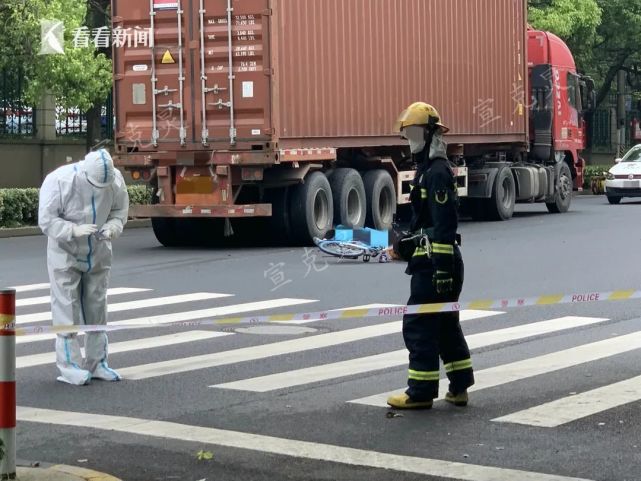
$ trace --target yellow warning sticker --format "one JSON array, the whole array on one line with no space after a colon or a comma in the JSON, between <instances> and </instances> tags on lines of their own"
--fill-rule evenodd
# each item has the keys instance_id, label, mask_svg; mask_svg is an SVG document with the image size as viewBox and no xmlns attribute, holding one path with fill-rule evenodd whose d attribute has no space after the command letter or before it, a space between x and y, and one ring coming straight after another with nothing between
<instances>
[{"instance_id":1,"label":"yellow warning sticker","mask_svg":"<svg viewBox=\"0 0 641 481\"><path fill-rule=\"evenodd\" d=\"M174 58L172 56L170 51L168 49L164 54L162 58L162 64L174 64L175 62Z\"/></svg>"}]
</instances>

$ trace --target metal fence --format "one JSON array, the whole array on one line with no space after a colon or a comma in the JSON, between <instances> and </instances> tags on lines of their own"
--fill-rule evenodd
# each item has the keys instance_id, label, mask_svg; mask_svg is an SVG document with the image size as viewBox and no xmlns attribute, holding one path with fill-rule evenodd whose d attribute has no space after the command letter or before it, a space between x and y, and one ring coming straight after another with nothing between
<instances>
[{"instance_id":1,"label":"metal fence","mask_svg":"<svg viewBox=\"0 0 641 481\"><path fill-rule=\"evenodd\" d=\"M1 71L0 76L0 137L32 137L36 132L36 120L37 110L33 105L28 105L24 99L25 82L23 73L19 71ZM78 108L65 108L59 105L55 108L55 127L56 135L62 137L84 137L87 132L87 124L86 113ZM101 138L113 139L113 123L114 115L111 92L104 103L101 113Z\"/></svg>"},{"instance_id":2,"label":"metal fence","mask_svg":"<svg viewBox=\"0 0 641 481\"><path fill-rule=\"evenodd\" d=\"M22 72L14 72L2 71L0 75L0 136L32 136L35 132L35 115L33 106L27 105L24 99L24 80Z\"/></svg>"}]
</instances>

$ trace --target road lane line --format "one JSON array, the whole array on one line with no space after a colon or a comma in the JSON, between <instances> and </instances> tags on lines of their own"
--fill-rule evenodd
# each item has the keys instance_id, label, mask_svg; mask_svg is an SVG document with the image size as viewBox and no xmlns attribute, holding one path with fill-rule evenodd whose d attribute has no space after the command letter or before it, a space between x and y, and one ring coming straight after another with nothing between
<instances>
[{"instance_id":1,"label":"road lane line","mask_svg":"<svg viewBox=\"0 0 641 481\"><path fill-rule=\"evenodd\" d=\"M633 335L610 339L521 361L475 372L476 384L470 388L470 392L493 387L545 373L558 370L614 355L627 349L626 343L630 343L630 350L637 349L641 340L641 335L633 334ZM387 407L386 401L389 396L405 389L404 386L397 389L349 401L350 403L378 407ZM488 345L473 336L468 336L468 343L471 349L482 347ZM448 379L441 379L439 396L443 397L447 391ZM576 324L579 319L593 319L594 323L604 322L608 319L596 318L581 318L569 317L575 320L572 324ZM566 318L560 318L557 322ZM574 325L570 327L578 327Z\"/></svg>"},{"instance_id":2,"label":"road lane line","mask_svg":"<svg viewBox=\"0 0 641 481\"><path fill-rule=\"evenodd\" d=\"M400 332L402 323L398 321L380 324L302 338L214 353L165 361L119 369L119 373L126 379L143 379L244 362L328 347L396 333Z\"/></svg>"},{"instance_id":3,"label":"road lane line","mask_svg":"<svg viewBox=\"0 0 641 481\"><path fill-rule=\"evenodd\" d=\"M166 439L245 450L311 460L425 475L441 479L468 481L590 481L585 479L487 466L425 458L398 455L352 448L227 430L136 418L50 410L26 407L17 407L17 415L18 421L93 429Z\"/></svg>"},{"instance_id":4,"label":"road lane line","mask_svg":"<svg viewBox=\"0 0 641 481\"><path fill-rule=\"evenodd\" d=\"M610 409L641 400L641 375L633 378L612 384L576 395L569 396L501 417L492 420L496 422L512 423L540 427L555 427L575 421Z\"/></svg>"},{"instance_id":5,"label":"road lane line","mask_svg":"<svg viewBox=\"0 0 641 481\"><path fill-rule=\"evenodd\" d=\"M192 293L190 294L182 294L178 295L152 298L132 301L112 304L108 305L108 312L112 313L131 310L170 305L176 304L232 297L232 294L208 293ZM19 325L31 323L43 322L52 320L51 312L42 312L40 313L21 315L17 316L16 324Z\"/></svg>"},{"instance_id":6,"label":"road lane line","mask_svg":"<svg viewBox=\"0 0 641 481\"><path fill-rule=\"evenodd\" d=\"M226 336L233 335L233 333L226 333L211 331L189 331L180 333L148 338L144 338L121 342L109 344L109 354L123 353L128 352L170 346L192 342L196 342ZM16 369L24 368L50 364L55 362L55 352L49 352L33 355L21 356L16 358Z\"/></svg>"},{"instance_id":7,"label":"road lane line","mask_svg":"<svg viewBox=\"0 0 641 481\"><path fill-rule=\"evenodd\" d=\"M408 361L408 352L404 349L396 351L344 361L274 374L210 386L210 387L258 392L265 392L369 372L405 365ZM467 336L468 346L472 349L479 348L569 329L602 322L607 320L600 318L581 318L574 317L554 319L515 327L496 330ZM388 393L380 396L377 401L385 404Z\"/></svg>"},{"instance_id":8,"label":"road lane line","mask_svg":"<svg viewBox=\"0 0 641 481\"><path fill-rule=\"evenodd\" d=\"M40 296L42 297L25 298L21 298L16 300L16 307L25 307L29 306L45 304L49 304L51 297L49 296ZM107 294L109 296L114 296L121 295L151 291L151 289L133 288L111 288L113 289L108 289Z\"/></svg>"}]
</instances>

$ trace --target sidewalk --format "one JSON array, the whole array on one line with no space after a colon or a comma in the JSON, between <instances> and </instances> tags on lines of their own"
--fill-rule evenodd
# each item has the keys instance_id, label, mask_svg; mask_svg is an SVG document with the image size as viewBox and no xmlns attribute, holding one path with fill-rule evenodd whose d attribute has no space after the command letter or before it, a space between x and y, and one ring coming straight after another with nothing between
<instances>
[{"instance_id":1,"label":"sidewalk","mask_svg":"<svg viewBox=\"0 0 641 481\"><path fill-rule=\"evenodd\" d=\"M20 481L121 481L120 479L107 474L102 473L88 469L77 467L62 465L43 465L40 467L17 467L17 480Z\"/></svg>"}]
</instances>

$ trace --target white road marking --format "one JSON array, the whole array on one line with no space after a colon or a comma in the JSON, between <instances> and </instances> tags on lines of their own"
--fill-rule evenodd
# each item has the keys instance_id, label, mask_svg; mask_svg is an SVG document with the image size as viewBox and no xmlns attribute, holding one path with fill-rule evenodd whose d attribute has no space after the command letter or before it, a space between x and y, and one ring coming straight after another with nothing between
<instances>
[{"instance_id":1,"label":"white road marking","mask_svg":"<svg viewBox=\"0 0 641 481\"><path fill-rule=\"evenodd\" d=\"M188 331L186 332L155 337L138 339L110 344L109 347L109 353L114 354L175 345L206 340L231 335L233 333L224 333L212 331ZM17 357L16 362L17 369L49 364L55 362L55 352L48 352L46 353Z\"/></svg>"},{"instance_id":2,"label":"white road marking","mask_svg":"<svg viewBox=\"0 0 641 481\"><path fill-rule=\"evenodd\" d=\"M112 304L108 305L108 312L112 313L131 310L170 305L191 302L231 297L233 296L229 294L209 293L192 293L190 294L183 294L171 296L152 298ZM50 321L52 320L51 312L43 312L34 314L20 315L17 316L16 325L32 323Z\"/></svg>"},{"instance_id":3,"label":"white road marking","mask_svg":"<svg viewBox=\"0 0 641 481\"><path fill-rule=\"evenodd\" d=\"M626 404L641 400L641 375L627 380L615 383L596 389L576 395L569 396L495 419L493 421L541 427L556 427L571 422Z\"/></svg>"},{"instance_id":4,"label":"white road marking","mask_svg":"<svg viewBox=\"0 0 641 481\"><path fill-rule=\"evenodd\" d=\"M142 365L119 369L119 374L128 379L143 379L172 374L220 366L249 361L338 345L385 335L399 333L402 324L399 320L391 323L380 324L325 334L261 345L221 352Z\"/></svg>"},{"instance_id":5,"label":"white road marking","mask_svg":"<svg viewBox=\"0 0 641 481\"><path fill-rule=\"evenodd\" d=\"M42 297L24 298L20 298L16 300L16 307L23 307L37 305L46 304L50 303L50 296L40 296ZM151 289L133 288L111 288L113 289L108 289L107 294L109 296L114 296L121 295L151 291Z\"/></svg>"},{"instance_id":6,"label":"white road marking","mask_svg":"<svg viewBox=\"0 0 641 481\"><path fill-rule=\"evenodd\" d=\"M29 292L41 290L46 290L50 288L50 284L48 283L39 283L41 284L36 284L16 286L10 288L16 290L17 293Z\"/></svg>"},{"instance_id":7,"label":"white road marking","mask_svg":"<svg viewBox=\"0 0 641 481\"><path fill-rule=\"evenodd\" d=\"M379 452L261 435L227 430L136 418L60 411L25 407L17 407L17 417L19 421L102 430L208 445L212 445L311 460L426 475L441 479L468 481L590 481L585 479L517 470L433 459L390 454Z\"/></svg>"},{"instance_id":8,"label":"white road marking","mask_svg":"<svg viewBox=\"0 0 641 481\"><path fill-rule=\"evenodd\" d=\"M211 317L226 316L242 313L286 307L318 302L317 300L289 298L281 298L272 300L254 302L190 311L185 311L176 313L144 317L120 321L110 322L111 325L137 325L178 322L202 319Z\"/></svg>"},{"instance_id":9,"label":"white road marking","mask_svg":"<svg viewBox=\"0 0 641 481\"><path fill-rule=\"evenodd\" d=\"M547 370L562 369L561 365L570 367L573 360L570 356L576 355L576 364L605 357L621 350L620 344L612 339L560 352L481 371L475 372L476 383L469 391L473 391L493 387L505 383L547 372ZM533 328L538 325L547 333L608 321L602 318L565 317L522 326L526 337L538 335ZM349 401L351 403L379 407L386 407L388 397L406 388L401 387L395 390ZM479 348L506 341L505 336L498 335L496 343L492 341L492 332L488 332L466 337L470 349ZM447 379L441 379L439 396L443 397L447 389ZM553 327L554 323L558 324L558 329L548 330ZM594 359L589 358L590 350ZM610 346L609 341L614 341ZM507 328L511 330L516 328Z\"/></svg>"},{"instance_id":10,"label":"white road marking","mask_svg":"<svg viewBox=\"0 0 641 481\"><path fill-rule=\"evenodd\" d=\"M131 319L108 323L116 325L125 325L163 323L177 322L195 320L202 318L236 314L255 311L263 309L270 309L308 303L318 302L314 300L294 299L283 298L269 301L262 301L243 304L224 306L216 308L192 311L186 311L178 313ZM18 336L16 339L17 344L22 344L45 341L54 340L56 336L55 334L40 334L29 336Z\"/></svg>"}]
</instances>

